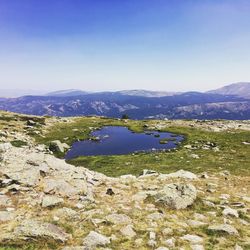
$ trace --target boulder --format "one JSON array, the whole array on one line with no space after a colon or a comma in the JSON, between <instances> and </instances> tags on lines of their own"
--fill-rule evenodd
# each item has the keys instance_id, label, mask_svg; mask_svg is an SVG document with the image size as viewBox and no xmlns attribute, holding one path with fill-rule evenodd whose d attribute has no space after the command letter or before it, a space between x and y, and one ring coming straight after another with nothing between
<instances>
[{"instance_id":1,"label":"boulder","mask_svg":"<svg viewBox=\"0 0 250 250\"><path fill-rule=\"evenodd\" d=\"M224 216L228 216L237 217L238 219L239 216L238 211L229 207L228 207L224 209L222 213Z\"/></svg>"},{"instance_id":2,"label":"boulder","mask_svg":"<svg viewBox=\"0 0 250 250\"><path fill-rule=\"evenodd\" d=\"M212 231L217 232L225 233L231 235L238 235L238 233L237 228L236 230L233 226L226 224L220 224L216 225L212 225L208 227L208 230Z\"/></svg>"},{"instance_id":3,"label":"boulder","mask_svg":"<svg viewBox=\"0 0 250 250\"><path fill-rule=\"evenodd\" d=\"M200 237L196 235L192 235L188 234L180 238L182 240L188 241L193 244L198 244L203 242L203 238Z\"/></svg>"},{"instance_id":4,"label":"boulder","mask_svg":"<svg viewBox=\"0 0 250 250\"><path fill-rule=\"evenodd\" d=\"M173 229L171 228L165 228L162 230L162 234L165 236L167 236L173 234Z\"/></svg>"},{"instance_id":5,"label":"boulder","mask_svg":"<svg viewBox=\"0 0 250 250\"><path fill-rule=\"evenodd\" d=\"M83 242L83 246L90 250L93 249L97 249L95 248L101 246L99 247L105 246L109 244L110 244L110 238L107 237L101 234L94 231L91 231L84 240Z\"/></svg>"},{"instance_id":6,"label":"boulder","mask_svg":"<svg viewBox=\"0 0 250 250\"><path fill-rule=\"evenodd\" d=\"M27 126L36 126L38 124L36 122L32 120L28 120L27 122Z\"/></svg>"},{"instance_id":7,"label":"boulder","mask_svg":"<svg viewBox=\"0 0 250 250\"><path fill-rule=\"evenodd\" d=\"M65 232L60 228L52 224L34 220L25 220L19 225L14 229L13 233L4 236L4 240L3 238L2 241L12 242L12 243L16 241L34 241L41 240L54 241L63 243L70 239L71 235Z\"/></svg>"},{"instance_id":8,"label":"boulder","mask_svg":"<svg viewBox=\"0 0 250 250\"><path fill-rule=\"evenodd\" d=\"M33 187L37 185L40 179L40 171L37 169L33 167L30 167L24 168L24 166L22 170L16 169L16 171L13 167L14 164L17 164L15 163L14 163L6 166L5 173L6 176L14 181L29 187Z\"/></svg>"},{"instance_id":9,"label":"boulder","mask_svg":"<svg viewBox=\"0 0 250 250\"><path fill-rule=\"evenodd\" d=\"M164 214L163 213L155 212L156 213L152 213L146 216L148 217L145 217L149 220L155 221L164 219Z\"/></svg>"},{"instance_id":10,"label":"boulder","mask_svg":"<svg viewBox=\"0 0 250 250\"><path fill-rule=\"evenodd\" d=\"M67 219L73 219L78 217L78 213L74 210L70 208L64 207L62 208L60 208L55 211L54 214L57 217Z\"/></svg>"},{"instance_id":11,"label":"boulder","mask_svg":"<svg viewBox=\"0 0 250 250\"><path fill-rule=\"evenodd\" d=\"M175 178L192 179L196 179L198 178L197 175L193 174L192 172L183 170L179 170L179 171L173 173L167 174L163 174L159 175L158 179L161 180L163 180L171 178Z\"/></svg>"},{"instance_id":12,"label":"boulder","mask_svg":"<svg viewBox=\"0 0 250 250\"><path fill-rule=\"evenodd\" d=\"M128 225L123 227L120 229L121 234L125 237L131 239L136 236L136 232L134 230L132 225Z\"/></svg>"},{"instance_id":13,"label":"boulder","mask_svg":"<svg viewBox=\"0 0 250 250\"><path fill-rule=\"evenodd\" d=\"M44 181L44 192L48 194L56 194L65 197L70 197L75 196L79 194L83 194L87 192L86 181L82 180L72 180L72 184L68 182L63 179L47 178Z\"/></svg>"},{"instance_id":14,"label":"boulder","mask_svg":"<svg viewBox=\"0 0 250 250\"><path fill-rule=\"evenodd\" d=\"M132 221L130 217L124 214L119 214L113 213L115 214L111 214L107 216L106 215L106 220L111 223L118 225L123 224L130 224Z\"/></svg>"},{"instance_id":15,"label":"boulder","mask_svg":"<svg viewBox=\"0 0 250 250\"><path fill-rule=\"evenodd\" d=\"M190 246L192 250L204 250L204 246L203 245L195 244Z\"/></svg>"},{"instance_id":16,"label":"boulder","mask_svg":"<svg viewBox=\"0 0 250 250\"><path fill-rule=\"evenodd\" d=\"M67 144L65 143L63 143L59 140L53 140L55 141L51 141L49 147L49 149L53 152L58 152L63 153L68 149L71 147Z\"/></svg>"},{"instance_id":17,"label":"boulder","mask_svg":"<svg viewBox=\"0 0 250 250\"><path fill-rule=\"evenodd\" d=\"M162 203L174 209L184 209L191 205L192 205L195 200L197 195L197 191L195 187L193 185L189 184L180 184L172 183L174 184L169 184L167 185L155 195L154 196L156 202L158 203Z\"/></svg>"},{"instance_id":18,"label":"boulder","mask_svg":"<svg viewBox=\"0 0 250 250\"><path fill-rule=\"evenodd\" d=\"M141 174L142 176L149 175L157 175L157 172L153 170L146 169L145 168Z\"/></svg>"},{"instance_id":19,"label":"boulder","mask_svg":"<svg viewBox=\"0 0 250 250\"><path fill-rule=\"evenodd\" d=\"M175 247L175 243L176 241L174 237L173 237L171 238L170 238L164 241L164 245L169 246L167 247L174 248Z\"/></svg>"},{"instance_id":20,"label":"boulder","mask_svg":"<svg viewBox=\"0 0 250 250\"><path fill-rule=\"evenodd\" d=\"M63 199L56 196L47 195L43 197L42 202L42 207L53 207L63 203L64 201Z\"/></svg>"},{"instance_id":21,"label":"boulder","mask_svg":"<svg viewBox=\"0 0 250 250\"><path fill-rule=\"evenodd\" d=\"M248 196L244 196L241 198L245 201L250 203L250 197Z\"/></svg>"},{"instance_id":22,"label":"boulder","mask_svg":"<svg viewBox=\"0 0 250 250\"><path fill-rule=\"evenodd\" d=\"M157 243L155 240L149 240L147 243L147 244L149 247L154 249L156 247Z\"/></svg>"}]
</instances>

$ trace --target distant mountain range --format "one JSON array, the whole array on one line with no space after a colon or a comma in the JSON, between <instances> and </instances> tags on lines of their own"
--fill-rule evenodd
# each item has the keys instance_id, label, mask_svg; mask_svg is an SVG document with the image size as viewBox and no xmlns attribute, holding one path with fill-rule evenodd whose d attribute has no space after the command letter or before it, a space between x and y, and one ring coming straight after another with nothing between
<instances>
[{"instance_id":1,"label":"distant mountain range","mask_svg":"<svg viewBox=\"0 0 250 250\"><path fill-rule=\"evenodd\" d=\"M99 94L108 94L112 95L113 94L117 94L133 96L155 97L172 96L177 94L180 92L170 92L158 91L140 90L122 90L124 91L108 92L96 92ZM67 90L63 90L47 93L46 96L59 96L63 97L72 96L76 96L90 94L95 94L92 92L88 92L80 90L74 89L71 89Z\"/></svg>"},{"instance_id":2,"label":"distant mountain range","mask_svg":"<svg viewBox=\"0 0 250 250\"><path fill-rule=\"evenodd\" d=\"M171 119L250 119L250 83L235 83L216 90L209 91L205 93L195 92L177 93L140 90L136 90L112 92L106 92L92 93L79 90L65 90L53 92L42 96L26 96L15 98L0 98L0 109L21 113L37 115L72 116L93 115L98 115L118 118L125 114L134 119L149 119L158 118L162 119L166 118Z\"/></svg>"}]
</instances>

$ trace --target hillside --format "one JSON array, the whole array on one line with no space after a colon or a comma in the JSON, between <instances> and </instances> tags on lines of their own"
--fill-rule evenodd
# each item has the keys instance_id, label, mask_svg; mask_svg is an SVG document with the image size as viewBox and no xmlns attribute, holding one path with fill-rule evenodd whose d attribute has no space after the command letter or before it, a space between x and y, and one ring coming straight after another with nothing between
<instances>
[{"instance_id":1,"label":"hillside","mask_svg":"<svg viewBox=\"0 0 250 250\"><path fill-rule=\"evenodd\" d=\"M242 82L240 83L234 83L223 87L215 90L210 91L207 93L211 93L225 95L230 95L242 97L249 99L250 99L250 82Z\"/></svg>"},{"instance_id":2,"label":"hillside","mask_svg":"<svg viewBox=\"0 0 250 250\"><path fill-rule=\"evenodd\" d=\"M174 249L248 249L250 240L249 222L250 190L249 153L250 121L205 121L189 120L161 121L157 120L145 121L124 120L95 117L79 117L71 118L27 116L0 111L0 249L61 249L66 250L85 249L122 249L126 250L137 249L155 249L159 250ZM155 152L106 157L102 156L86 157L66 162L62 159L64 154L57 151L51 152L49 146L52 140L59 140L70 145L75 141L89 138L91 131L107 125L120 125L128 127L135 132L151 129L184 134L186 139L178 149L170 152Z\"/></svg>"}]
</instances>

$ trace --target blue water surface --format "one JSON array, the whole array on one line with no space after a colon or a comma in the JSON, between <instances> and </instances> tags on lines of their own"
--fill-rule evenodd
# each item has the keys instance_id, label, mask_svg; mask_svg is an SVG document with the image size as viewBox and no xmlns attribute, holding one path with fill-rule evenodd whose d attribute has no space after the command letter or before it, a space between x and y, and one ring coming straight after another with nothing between
<instances>
[{"instance_id":1,"label":"blue water surface","mask_svg":"<svg viewBox=\"0 0 250 250\"><path fill-rule=\"evenodd\" d=\"M135 133L131 131L126 127L114 126L108 126L98 130L94 131L91 135L95 137L100 139L96 141L92 140L87 140L75 142L67 153L65 157L66 159L70 159L82 156L110 155L117 155L128 154L143 151L147 151L164 150L176 148L179 143L184 139L183 136L173 134L167 132L149 131L142 133ZM169 138L174 139L164 144L160 144L160 140L165 138Z\"/></svg>"}]
</instances>

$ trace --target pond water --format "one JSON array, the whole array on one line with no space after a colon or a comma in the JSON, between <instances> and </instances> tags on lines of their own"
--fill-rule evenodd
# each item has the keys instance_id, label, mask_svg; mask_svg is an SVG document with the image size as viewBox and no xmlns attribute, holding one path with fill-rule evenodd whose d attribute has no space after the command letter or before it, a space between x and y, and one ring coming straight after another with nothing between
<instances>
[{"instance_id":1,"label":"pond water","mask_svg":"<svg viewBox=\"0 0 250 250\"><path fill-rule=\"evenodd\" d=\"M133 153L143 151L147 151L164 150L176 148L179 143L184 139L183 136L178 135L166 132L149 131L142 133L135 133L131 131L126 127L114 126L107 126L95 131L90 135L94 138L91 140L87 140L75 142L67 153L65 157L67 159L71 159L80 156L110 155L119 155Z\"/></svg>"}]
</instances>

